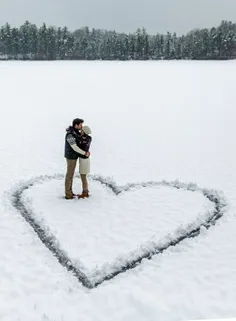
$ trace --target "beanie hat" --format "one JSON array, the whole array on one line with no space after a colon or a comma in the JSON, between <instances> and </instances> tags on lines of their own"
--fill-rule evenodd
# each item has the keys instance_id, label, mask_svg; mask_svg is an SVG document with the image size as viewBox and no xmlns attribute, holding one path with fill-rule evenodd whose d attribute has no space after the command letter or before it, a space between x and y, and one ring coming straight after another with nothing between
<instances>
[{"instance_id":1,"label":"beanie hat","mask_svg":"<svg viewBox=\"0 0 236 321\"><path fill-rule=\"evenodd\" d=\"M84 126L83 125L82 130L85 134L90 135L92 132L89 126Z\"/></svg>"}]
</instances>

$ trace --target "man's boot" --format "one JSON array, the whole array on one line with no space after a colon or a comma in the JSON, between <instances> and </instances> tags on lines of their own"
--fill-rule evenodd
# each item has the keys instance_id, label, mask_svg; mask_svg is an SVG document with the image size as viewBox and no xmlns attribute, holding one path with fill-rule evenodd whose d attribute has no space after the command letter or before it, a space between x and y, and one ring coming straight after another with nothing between
<instances>
[{"instance_id":1,"label":"man's boot","mask_svg":"<svg viewBox=\"0 0 236 321\"><path fill-rule=\"evenodd\" d=\"M66 194L65 197L65 199L69 200L70 199L74 199L74 194L72 193L68 194Z\"/></svg>"}]
</instances>

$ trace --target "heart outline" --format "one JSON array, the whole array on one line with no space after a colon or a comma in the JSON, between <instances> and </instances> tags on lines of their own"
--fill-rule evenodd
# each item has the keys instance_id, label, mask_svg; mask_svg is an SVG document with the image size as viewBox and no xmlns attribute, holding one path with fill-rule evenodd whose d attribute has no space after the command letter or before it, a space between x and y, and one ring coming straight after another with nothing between
<instances>
[{"instance_id":1,"label":"heart outline","mask_svg":"<svg viewBox=\"0 0 236 321\"><path fill-rule=\"evenodd\" d=\"M60 264L67 269L67 271L72 273L83 286L89 289L93 289L104 282L112 279L116 276L138 266L145 259L150 259L155 255L161 254L172 246L176 246L184 240L196 237L199 235L202 227L208 229L212 226L223 216L227 203L223 193L216 190L201 188L196 183L185 183L178 180L172 181L153 181L137 183L129 183L122 187L117 186L115 182L110 177L106 178L100 175L90 175L89 177L93 180L99 182L109 188L117 196L121 193L138 187L142 188L147 187L165 186L192 191L199 191L210 201L214 204L214 210L212 215L203 223L188 232L180 234L177 238L169 240L166 244L148 249L141 256L126 262L119 267L95 280L89 277L76 266L73 263L65 251L60 248L55 236L48 231L35 220L33 212L25 206L22 197L23 192L38 183L44 183L45 181L55 179L60 180L64 178L64 174L57 174L53 175L43 175L36 177L24 182L19 183L11 194L11 202L14 208L18 210L22 216L33 229L41 241L51 252L57 259Z\"/></svg>"}]
</instances>

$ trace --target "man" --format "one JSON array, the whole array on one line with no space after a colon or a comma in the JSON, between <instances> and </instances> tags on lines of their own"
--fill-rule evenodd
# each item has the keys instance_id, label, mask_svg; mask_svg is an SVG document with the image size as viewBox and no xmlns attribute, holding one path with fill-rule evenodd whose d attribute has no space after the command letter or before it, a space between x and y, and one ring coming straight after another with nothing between
<instances>
[{"instance_id":1,"label":"man","mask_svg":"<svg viewBox=\"0 0 236 321\"><path fill-rule=\"evenodd\" d=\"M80 142L80 135L79 130L83 129L82 128L83 123L83 119L77 118L73 120L72 125L67 128L65 138L65 148L64 155L66 159L67 163L67 171L65 179L65 198L68 199L73 199L75 195L72 190L73 180L75 170L78 158L80 155L88 157L90 156L90 152L82 150L82 149L78 147L78 146Z\"/></svg>"}]
</instances>

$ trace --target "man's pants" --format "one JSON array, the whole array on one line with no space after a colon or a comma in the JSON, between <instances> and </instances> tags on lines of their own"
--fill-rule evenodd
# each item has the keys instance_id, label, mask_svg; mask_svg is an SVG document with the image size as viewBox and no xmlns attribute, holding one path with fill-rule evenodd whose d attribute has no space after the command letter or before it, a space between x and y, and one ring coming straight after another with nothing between
<instances>
[{"instance_id":1,"label":"man's pants","mask_svg":"<svg viewBox=\"0 0 236 321\"><path fill-rule=\"evenodd\" d=\"M77 159L73 160L69 159L66 159L67 163L67 171L65 181L65 195L66 197L70 197L72 193L72 189L73 179L74 174L77 162Z\"/></svg>"}]
</instances>

